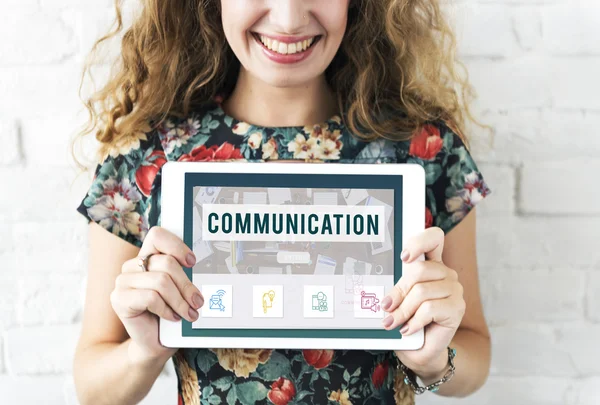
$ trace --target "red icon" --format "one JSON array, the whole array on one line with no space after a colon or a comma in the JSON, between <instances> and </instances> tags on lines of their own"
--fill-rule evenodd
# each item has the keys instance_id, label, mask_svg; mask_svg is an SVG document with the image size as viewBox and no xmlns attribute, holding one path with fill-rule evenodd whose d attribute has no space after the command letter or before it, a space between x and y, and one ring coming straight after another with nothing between
<instances>
[{"instance_id":1,"label":"red icon","mask_svg":"<svg viewBox=\"0 0 600 405\"><path fill-rule=\"evenodd\" d=\"M379 303L380 301L377 297L375 293L368 293L364 291L361 291L361 309L368 309L375 313L379 311L380 307Z\"/></svg>"}]
</instances>

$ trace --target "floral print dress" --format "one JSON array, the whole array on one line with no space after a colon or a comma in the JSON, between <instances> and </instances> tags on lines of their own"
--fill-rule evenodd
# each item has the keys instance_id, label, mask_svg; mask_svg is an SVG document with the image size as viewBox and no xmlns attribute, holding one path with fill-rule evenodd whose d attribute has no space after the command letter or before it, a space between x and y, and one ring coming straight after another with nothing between
<instances>
[{"instance_id":1,"label":"floral print dress","mask_svg":"<svg viewBox=\"0 0 600 405\"><path fill-rule=\"evenodd\" d=\"M169 117L154 129L139 133L134 139L119 143L97 165L92 185L76 211L115 235L140 248L150 227L160 224L161 166L168 161L197 161L242 160L250 162L263 162L269 160L303 160L345 163L418 163L426 169L426 227L438 226L447 233L480 201L491 192L467 149L457 134L442 121L429 122L410 141L396 142L385 140L366 142L354 137L344 125L339 114L313 126L267 127L255 126L226 115L218 98L201 109L184 118ZM195 349L186 348L178 350L174 358L178 381L178 404L343 404L413 404L414 399L396 369L397 359L393 351L341 350L283 350Z\"/></svg>"}]
</instances>

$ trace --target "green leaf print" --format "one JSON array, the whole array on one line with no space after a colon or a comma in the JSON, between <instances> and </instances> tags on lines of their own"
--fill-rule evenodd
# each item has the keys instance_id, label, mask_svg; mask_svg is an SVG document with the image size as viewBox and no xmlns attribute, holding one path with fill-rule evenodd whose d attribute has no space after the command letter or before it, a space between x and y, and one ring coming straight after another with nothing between
<instances>
[{"instance_id":1,"label":"green leaf print","mask_svg":"<svg viewBox=\"0 0 600 405\"><path fill-rule=\"evenodd\" d=\"M461 166L459 162L458 162L454 164L447 169L447 176L452 180L457 178L460 173L460 166Z\"/></svg>"},{"instance_id":2,"label":"green leaf print","mask_svg":"<svg viewBox=\"0 0 600 405\"><path fill-rule=\"evenodd\" d=\"M344 381L346 381L346 383L349 383L350 377L350 375L348 371L346 370L344 370L343 377Z\"/></svg>"},{"instance_id":3,"label":"green leaf print","mask_svg":"<svg viewBox=\"0 0 600 405\"><path fill-rule=\"evenodd\" d=\"M327 372L328 371L323 369L319 371L320 377L327 381L330 381L329 373Z\"/></svg>"},{"instance_id":4,"label":"green leaf print","mask_svg":"<svg viewBox=\"0 0 600 405\"><path fill-rule=\"evenodd\" d=\"M312 395L313 393L309 391L304 390L299 392L298 392L295 398L296 401L300 401L301 400L305 397L309 395Z\"/></svg>"},{"instance_id":5,"label":"green leaf print","mask_svg":"<svg viewBox=\"0 0 600 405\"><path fill-rule=\"evenodd\" d=\"M236 390L232 388L229 391L226 398L228 404L232 405L236 403L237 401L237 399Z\"/></svg>"},{"instance_id":6,"label":"green leaf print","mask_svg":"<svg viewBox=\"0 0 600 405\"><path fill-rule=\"evenodd\" d=\"M454 142L454 134L451 132L446 132L443 139L443 147L448 151L449 151L453 148Z\"/></svg>"},{"instance_id":7,"label":"green leaf print","mask_svg":"<svg viewBox=\"0 0 600 405\"><path fill-rule=\"evenodd\" d=\"M437 210L436 199L434 194L431 188L427 187L426 190L426 194L429 199L430 203L430 210L433 217L437 216Z\"/></svg>"},{"instance_id":8,"label":"green leaf print","mask_svg":"<svg viewBox=\"0 0 600 405\"><path fill-rule=\"evenodd\" d=\"M458 192L457 188L453 185L449 185L446 189L445 191L445 195L447 199L452 197L456 196L457 192Z\"/></svg>"},{"instance_id":9,"label":"green leaf print","mask_svg":"<svg viewBox=\"0 0 600 405\"><path fill-rule=\"evenodd\" d=\"M119 179L129 178L128 174L129 170L128 166L125 164L121 164L119 167L118 171L118 175L117 173Z\"/></svg>"},{"instance_id":10,"label":"green leaf print","mask_svg":"<svg viewBox=\"0 0 600 405\"><path fill-rule=\"evenodd\" d=\"M202 122L200 127L203 133L209 133L211 129L213 129L217 128L219 124L217 120L212 120L212 118L211 114L207 114L203 117Z\"/></svg>"},{"instance_id":11,"label":"green leaf print","mask_svg":"<svg viewBox=\"0 0 600 405\"><path fill-rule=\"evenodd\" d=\"M233 381L232 377L227 376L218 379L212 382L212 385L216 388L222 391L225 391L229 389Z\"/></svg>"},{"instance_id":12,"label":"green leaf print","mask_svg":"<svg viewBox=\"0 0 600 405\"><path fill-rule=\"evenodd\" d=\"M426 164L425 167L426 179L426 183L427 185L431 185L437 181L442 172L442 167L438 164Z\"/></svg>"},{"instance_id":13,"label":"green leaf print","mask_svg":"<svg viewBox=\"0 0 600 405\"><path fill-rule=\"evenodd\" d=\"M212 405L214 405L221 404L222 402L219 396L212 394L208 399L208 403Z\"/></svg>"},{"instance_id":14,"label":"green leaf print","mask_svg":"<svg viewBox=\"0 0 600 405\"><path fill-rule=\"evenodd\" d=\"M97 178L101 180L104 180L114 175L115 171L114 166L114 160L110 156L100 168Z\"/></svg>"},{"instance_id":15,"label":"green leaf print","mask_svg":"<svg viewBox=\"0 0 600 405\"><path fill-rule=\"evenodd\" d=\"M196 357L196 364L199 369L206 375L211 368L211 367L218 362L216 355L211 351L207 350L199 351Z\"/></svg>"},{"instance_id":16,"label":"green leaf print","mask_svg":"<svg viewBox=\"0 0 600 405\"><path fill-rule=\"evenodd\" d=\"M278 352L274 351L269 359L269 361L264 364L259 364L259 365L254 373L256 375L260 378L267 381L274 381L281 377L285 377L289 375L291 371L291 365L289 359L282 354Z\"/></svg>"},{"instance_id":17,"label":"green leaf print","mask_svg":"<svg viewBox=\"0 0 600 405\"><path fill-rule=\"evenodd\" d=\"M458 147L451 150L451 153L457 156L458 156L459 161L463 162L464 161L467 159L467 154L466 149L462 146Z\"/></svg>"},{"instance_id":18,"label":"green leaf print","mask_svg":"<svg viewBox=\"0 0 600 405\"><path fill-rule=\"evenodd\" d=\"M202 395L201 396L205 398L208 397L213 394L214 390L211 385L208 386L204 387L202 391Z\"/></svg>"},{"instance_id":19,"label":"green leaf print","mask_svg":"<svg viewBox=\"0 0 600 405\"><path fill-rule=\"evenodd\" d=\"M260 401L266 398L268 390L264 385L256 381L251 381L235 385L236 393L238 400L244 405L252 405L256 403L254 402Z\"/></svg>"}]
</instances>

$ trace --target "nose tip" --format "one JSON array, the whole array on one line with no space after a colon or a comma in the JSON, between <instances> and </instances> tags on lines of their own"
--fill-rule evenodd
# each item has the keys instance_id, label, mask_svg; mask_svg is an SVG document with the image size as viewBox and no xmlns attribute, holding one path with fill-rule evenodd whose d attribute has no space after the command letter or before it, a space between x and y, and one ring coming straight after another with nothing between
<instances>
[{"instance_id":1,"label":"nose tip","mask_svg":"<svg viewBox=\"0 0 600 405\"><path fill-rule=\"evenodd\" d=\"M279 25L281 32L287 35L297 35L302 32L304 27L309 24L310 20L308 11L303 6L303 1L291 0L275 0L271 9L272 22L275 26Z\"/></svg>"}]
</instances>

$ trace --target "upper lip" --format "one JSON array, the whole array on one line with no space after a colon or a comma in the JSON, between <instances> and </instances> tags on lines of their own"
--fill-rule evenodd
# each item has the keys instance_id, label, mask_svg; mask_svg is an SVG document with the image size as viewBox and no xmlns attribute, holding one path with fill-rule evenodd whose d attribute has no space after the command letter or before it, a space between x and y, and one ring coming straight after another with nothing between
<instances>
[{"instance_id":1,"label":"upper lip","mask_svg":"<svg viewBox=\"0 0 600 405\"><path fill-rule=\"evenodd\" d=\"M264 36L273 40L276 40L281 43L286 43L288 44L300 42L318 36L318 35L293 36L287 36L277 35L265 34L257 32L254 33L258 35L259 36Z\"/></svg>"}]
</instances>

